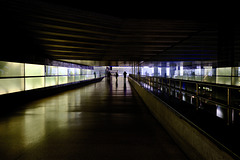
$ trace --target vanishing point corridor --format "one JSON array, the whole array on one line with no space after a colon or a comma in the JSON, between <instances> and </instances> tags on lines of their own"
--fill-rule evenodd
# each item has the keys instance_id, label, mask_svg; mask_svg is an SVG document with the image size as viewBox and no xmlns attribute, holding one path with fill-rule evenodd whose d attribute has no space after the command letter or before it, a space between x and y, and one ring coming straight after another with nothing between
<instances>
[{"instance_id":1,"label":"vanishing point corridor","mask_svg":"<svg viewBox=\"0 0 240 160\"><path fill-rule=\"evenodd\" d=\"M102 159L116 160L125 159L137 160L174 159L187 159L184 155L160 125L153 117L135 92L130 86L127 79L124 83L123 77L119 77L118 82L113 76L111 80L104 78L101 82L85 86L32 102L22 107L20 111L0 119L0 159L59 159L83 159L81 160Z\"/></svg>"}]
</instances>

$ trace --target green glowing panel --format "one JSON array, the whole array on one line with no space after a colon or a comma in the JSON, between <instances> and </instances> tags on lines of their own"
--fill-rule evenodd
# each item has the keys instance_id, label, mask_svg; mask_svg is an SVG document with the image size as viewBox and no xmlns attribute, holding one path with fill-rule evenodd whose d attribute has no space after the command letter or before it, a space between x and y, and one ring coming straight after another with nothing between
<instances>
[{"instance_id":1,"label":"green glowing panel","mask_svg":"<svg viewBox=\"0 0 240 160\"><path fill-rule=\"evenodd\" d=\"M29 90L33 89L42 88L44 87L44 77L37 77L33 78L25 78L25 90Z\"/></svg>"},{"instance_id":2,"label":"green glowing panel","mask_svg":"<svg viewBox=\"0 0 240 160\"><path fill-rule=\"evenodd\" d=\"M232 85L240 86L240 77L232 77Z\"/></svg>"},{"instance_id":3,"label":"green glowing panel","mask_svg":"<svg viewBox=\"0 0 240 160\"><path fill-rule=\"evenodd\" d=\"M85 69L81 69L81 73L82 75L86 75L87 74L87 70Z\"/></svg>"},{"instance_id":4,"label":"green glowing panel","mask_svg":"<svg viewBox=\"0 0 240 160\"><path fill-rule=\"evenodd\" d=\"M59 76L58 79L59 80L58 84L64 84L68 83L68 76Z\"/></svg>"},{"instance_id":5,"label":"green glowing panel","mask_svg":"<svg viewBox=\"0 0 240 160\"><path fill-rule=\"evenodd\" d=\"M45 80L45 87L54 86L54 85L58 85L58 77L46 77Z\"/></svg>"},{"instance_id":6,"label":"green glowing panel","mask_svg":"<svg viewBox=\"0 0 240 160\"><path fill-rule=\"evenodd\" d=\"M203 82L216 83L216 77L214 76L204 76L202 79Z\"/></svg>"},{"instance_id":7,"label":"green glowing panel","mask_svg":"<svg viewBox=\"0 0 240 160\"><path fill-rule=\"evenodd\" d=\"M75 82L76 82L80 81L80 76L75 76Z\"/></svg>"},{"instance_id":8,"label":"green glowing panel","mask_svg":"<svg viewBox=\"0 0 240 160\"><path fill-rule=\"evenodd\" d=\"M76 70L76 75L80 75L80 69L78 68L74 69Z\"/></svg>"},{"instance_id":9,"label":"green glowing panel","mask_svg":"<svg viewBox=\"0 0 240 160\"><path fill-rule=\"evenodd\" d=\"M224 68L217 68L216 71L216 75L219 76L231 76L231 67L226 67Z\"/></svg>"},{"instance_id":10,"label":"green glowing panel","mask_svg":"<svg viewBox=\"0 0 240 160\"><path fill-rule=\"evenodd\" d=\"M0 61L0 77L13 77L24 76L24 64L22 63L18 63L10 62Z\"/></svg>"},{"instance_id":11,"label":"green glowing panel","mask_svg":"<svg viewBox=\"0 0 240 160\"><path fill-rule=\"evenodd\" d=\"M216 77L216 83L221 84L231 85L231 77Z\"/></svg>"},{"instance_id":12,"label":"green glowing panel","mask_svg":"<svg viewBox=\"0 0 240 160\"><path fill-rule=\"evenodd\" d=\"M68 75L75 75L75 68L68 68Z\"/></svg>"},{"instance_id":13,"label":"green glowing panel","mask_svg":"<svg viewBox=\"0 0 240 160\"><path fill-rule=\"evenodd\" d=\"M22 91L24 90L24 79L22 78L13 78L9 79L0 79L0 95L10 93Z\"/></svg>"},{"instance_id":14,"label":"green glowing panel","mask_svg":"<svg viewBox=\"0 0 240 160\"><path fill-rule=\"evenodd\" d=\"M74 76L68 76L68 83L74 82Z\"/></svg>"},{"instance_id":15,"label":"green glowing panel","mask_svg":"<svg viewBox=\"0 0 240 160\"><path fill-rule=\"evenodd\" d=\"M44 76L44 65L29 64L25 64L25 76Z\"/></svg>"},{"instance_id":16,"label":"green glowing panel","mask_svg":"<svg viewBox=\"0 0 240 160\"><path fill-rule=\"evenodd\" d=\"M85 75L81 75L80 78L80 80L85 80Z\"/></svg>"},{"instance_id":17,"label":"green glowing panel","mask_svg":"<svg viewBox=\"0 0 240 160\"><path fill-rule=\"evenodd\" d=\"M67 75L68 73L68 69L65 67L58 67L58 75Z\"/></svg>"},{"instance_id":18,"label":"green glowing panel","mask_svg":"<svg viewBox=\"0 0 240 160\"><path fill-rule=\"evenodd\" d=\"M47 76L58 75L58 67L54 66L46 66L46 74Z\"/></svg>"},{"instance_id":19,"label":"green glowing panel","mask_svg":"<svg viewBox=\"0 0 240 160\"><path fill-rule=\"evenodd\" d=\"M85 78L87 80L95 78L94 77L94 75L86 75Z\"/></svg>"},{"instance_id":20,"label":"green glowing panel","mask_svg":"<svg viewBox=\"0 0 240 160\"><path fill-rule=\"evenodd\" d=\"M90 70L88 69L86 70L88 75L89 75L93 74L93 70Z\"/></svg>"}]
</instances>

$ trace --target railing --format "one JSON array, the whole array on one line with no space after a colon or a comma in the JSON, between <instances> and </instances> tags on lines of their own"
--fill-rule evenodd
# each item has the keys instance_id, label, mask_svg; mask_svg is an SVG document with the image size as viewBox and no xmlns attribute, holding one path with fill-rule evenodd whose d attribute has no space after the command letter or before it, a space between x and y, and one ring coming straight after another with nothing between
<instances>
[{"instance_id":1,"label":"railing","mask_svg":"<svg viewBox=\"0 0 240 160\"><path fill-rule=\"evenodd\" d=\"M217 84L205 82L176 79L160 77L148 76L143 76L131 75L131 77L138 81L143 87L149 90L158 95L162 95L174 97L181 101L187 102L189 104L196 110L200 109L205 111L224 120L228 124L240 124L240 87L236 86L227 85L221 84Z\"/></svg>"},{"instance_id":2,"label":"railing","mask_svg":"<svg viewBox=\"0 0 240 160\"><path fill-rule=\"evenodd\" d=\"M239 137L240 131L239 133L240 122L239 118L240 116L238 99L240 92L240 88L235 86L223 85L201 82L175 79L160 77L155 77L134 75L130 75L130 77L137 81L141 86L150 92L154 94L169 105L166 105L178 116L183 119L195 128L205 135L218 146L223 150L224 150L234 157L234 159L240 159L240 151L237 147L240 142Z\"/></svg>"}]
</instances>

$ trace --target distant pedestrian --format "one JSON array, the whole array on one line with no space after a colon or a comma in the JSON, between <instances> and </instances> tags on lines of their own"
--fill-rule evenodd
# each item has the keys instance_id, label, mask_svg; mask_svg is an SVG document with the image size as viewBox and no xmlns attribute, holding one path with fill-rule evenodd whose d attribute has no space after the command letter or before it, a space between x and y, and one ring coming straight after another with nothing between
<instances>
[{"instance_id":1,"label":"distant pedestrian","mask_svg":"<svg viewBox=\"0 0 240 160\"><path fill-rule=\"evenodd\" d=\"M116 75L116 79L118 79L118 72L116 72L115 77Z\"/></svg>"},{"instance_id":2,"label":"distant pedestrian","mask_svg":"<svg viewBox=\"0 0 240 160\"><path fill-rule=\"evenodd\" d=\"M123 74L124 76L125 79L127 74L125 70Z\"/></svg>"},{"instance_id":3,"label":"distant pedestrian","mask_svg":"<svg viewBox=\"0 0 240 160\"><path fill-rule=\"evenodd\" d=\"M94 72L94 76L96 80L96 72Z\"/></svg>"}]
</instances>

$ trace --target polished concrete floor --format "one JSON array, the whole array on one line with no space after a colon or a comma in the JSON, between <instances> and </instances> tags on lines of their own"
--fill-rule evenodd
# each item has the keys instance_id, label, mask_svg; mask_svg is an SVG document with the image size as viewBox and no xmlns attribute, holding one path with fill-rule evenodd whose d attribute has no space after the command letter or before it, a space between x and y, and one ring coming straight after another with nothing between
<instances>
[{"instance_id":1,"label":"polished concrete floor","mask_svg":"<svg viewBox=\"0 0 240 160\"><path fill-rule=\"evenodd\" d=\"M119 77L118 82L113 76L111 82L105 78L101 82L65 92L29 103L19 111L9 116L0 119L0 159L6 160L11 159L25 159L29 160L38 159L53 159L62 160L60 159L97 160L139 160L180 159L178 160L187 159L180 149L176 145L165 131L156 121L149 112L137 95L131 88L128 82L124 83L123 77Z\"/></svg>"}]
</instances>

